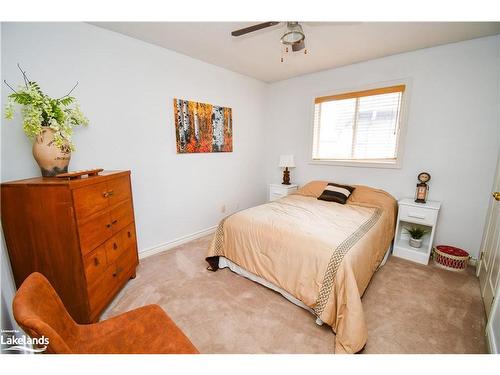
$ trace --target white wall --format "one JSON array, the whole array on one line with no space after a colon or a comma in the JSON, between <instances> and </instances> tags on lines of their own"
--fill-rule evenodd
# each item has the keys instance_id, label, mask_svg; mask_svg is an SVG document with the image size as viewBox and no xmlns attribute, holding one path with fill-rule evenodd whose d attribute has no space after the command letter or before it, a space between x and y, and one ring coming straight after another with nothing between
<instances>
[{"instance_id":1,"label":"white wall","mask_svg":"<svg viewBox=\"0 0 500 375\"><path fill-rule=\"evenodd\" d=\"M16 65L19 61L32 80L36 80L49 95L58 97L65 94L77 80L81 83L74 93L90 121L89 128L75 130L76 151L71 158L70 170L98 167L131 170L139 249L144 250L209 227L216 225L221 217L237 207L244 208L261 203L265 200L265 191L261 139L263 132L263 113L266 85L261 82L143 42L84 23L4 23L2 33L2 76L11 84L20 84L22 79ZM188 99L232 107L234 126L233 153L190 154L176 155L172 97ZM13 121L7 122L2 118L2 181L38 176L39 170L31 154L31 144L22 131L20 115ZM10 93L2 84L2 99ZM223 204L229 209L225 214L220 213Z\"/></svg>"},{"instance_id":2,"label":"white wall","mask_svg":"<svg viewBox=\"0 0 500 375\"><path fill-rule=\"evenodd\" d=\"M473 257L477 257L493 178L499 139L498 102L499 44L496 36L406 53L294 78L271 85L267 97L266 153L267 183L280 182L282 173L277 167L280 154L295 154L297 167L291 171L293 181L302 184L314 179L322 179L344 183L369 185L387 190L396 197L412 197L415 191L416 177L420 171L429 171L432 177L428 199L443 201L437 229L436 242L459 246L469 251ZM309 164L312 120L312 100L316 95L339 89L351 88L404 78L412 80L410 96L405 152L402 169L385 169L313 165Z\"/></svg>"}]
</instances>

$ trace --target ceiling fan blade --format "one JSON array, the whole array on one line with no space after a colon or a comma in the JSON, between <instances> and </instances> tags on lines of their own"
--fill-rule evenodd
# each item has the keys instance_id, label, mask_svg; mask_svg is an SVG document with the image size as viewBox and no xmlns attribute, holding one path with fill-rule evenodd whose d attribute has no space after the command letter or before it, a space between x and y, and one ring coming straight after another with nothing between
<instances>
[{"instance_id":1,"label":"ceiling fan blade","mask_svg":"<svg viewBox=\"0 0 500 375\"><path fill-rule=\"evenodd\" d=\"M231 32L231 35L237 37L235 36L239 36L252 32L265 28L269 27L274 26L280 23L280 22L271 21L259 24L257 24L252 26L237 30Z\"/></svg>"},{"instance_id":2,"label":"ceiling fan blade","mask_svg":"<svg viewBox=\"0 0 500 375\"><path fill-rule=\"evenodd\" d=\"M305 48L305 42L303 39L301 42L294 44L292 44L292 51L295 52L299 51Z\"/></svg>"}]
</instances>

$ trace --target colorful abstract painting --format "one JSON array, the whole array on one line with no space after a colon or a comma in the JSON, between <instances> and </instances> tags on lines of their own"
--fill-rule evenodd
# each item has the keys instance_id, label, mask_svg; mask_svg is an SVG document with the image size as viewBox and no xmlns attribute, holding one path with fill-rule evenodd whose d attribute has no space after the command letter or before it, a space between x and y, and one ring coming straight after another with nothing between
<instances>
[{"instance_id":1,"label":"colorful abstract painting","mask_svg":"<svg viewBox=\"0 0 500 375\"><path fill-rule=\"evenodd\" d=\"M203 103L178 99L173 100L176 135L177 153L198 153L221 152L232 152L232 112L231 108L224 107Z\"/></svg>"}]
</instances>

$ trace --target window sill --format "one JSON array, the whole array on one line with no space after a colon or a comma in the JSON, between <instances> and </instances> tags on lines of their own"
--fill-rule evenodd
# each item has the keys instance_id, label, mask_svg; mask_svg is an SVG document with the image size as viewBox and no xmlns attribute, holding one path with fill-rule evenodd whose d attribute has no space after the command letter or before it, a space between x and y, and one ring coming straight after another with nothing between
<instances>
[{"instance_id":1,"label":"window sill","mask_svg":"<svg viewBox=\"0 0 500 375\"><path fill-rule=\"evenodd\" d=\"M316 160L312 159L308 164L315 165L329 165L334 166L353 167L372 168L395 169L402 169L401 162L398 160L394 162L371 161L362 161L340 160Z\"/></svg>"}]
</instances>

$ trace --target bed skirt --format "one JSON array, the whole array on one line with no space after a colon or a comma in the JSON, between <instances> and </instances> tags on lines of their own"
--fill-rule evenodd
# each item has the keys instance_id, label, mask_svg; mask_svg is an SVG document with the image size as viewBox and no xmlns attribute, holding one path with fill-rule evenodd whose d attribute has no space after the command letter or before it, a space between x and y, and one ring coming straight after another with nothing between
<instances>
[{"instance_id":1,"label":"bed skirt","mask_svg":"<svg viewBox=\"0 0 500 375\"><path fill-rule=\"evenodd\" d=\"M315 314L314 310L309 307L286 291L272 283L242 268L230 260L222 256L217 257L212 257L210 264L216 264L216 267L211 267L213 270L225 268L229 268L233 272L250 280L266 287L280 294L290 302L310 312L316 319L316 324L321 325L325 323ZM377 270L384 266L392 250L392 244L387 250L382 261Z\"/></svg>"}]
</instances>

